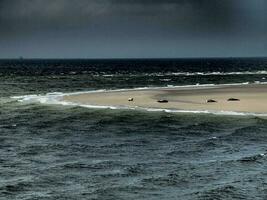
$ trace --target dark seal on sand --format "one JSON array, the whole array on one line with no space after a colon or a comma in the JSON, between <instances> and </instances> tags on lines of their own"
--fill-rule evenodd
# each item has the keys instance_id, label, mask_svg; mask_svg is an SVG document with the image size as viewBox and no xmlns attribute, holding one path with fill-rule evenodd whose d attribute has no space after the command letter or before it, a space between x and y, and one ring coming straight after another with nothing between
<instances>
[{"instance_id":1,"label":"dark seal on sand","mask_svg":"<svg viewBox=\"0 0 267 200\"><path fill-rule=\"evenodd\" d=\"M168 103L168 100L162 99L157 101L159 102L157 103Z\"/></svg>"},{"instance_id":2,"label":"dark seal on sand","mask_svg":"<svg viewBox=\"0 0 267 200\"><path fill-rule=\"evenodd\" d=\"M218 101L212 99L208 99L207 102L208 103L214 103Z\"/></svg>"},{"instance_id":3,"label":"dark seal on sand","mask_svg":"<svg viewBox=\"0 0 267 200\"><path fill-rule=\"evenodd\" d=\"M240 101L240 99L234 98L230 98L226 101Z\"/></svg>"}]
</instances>

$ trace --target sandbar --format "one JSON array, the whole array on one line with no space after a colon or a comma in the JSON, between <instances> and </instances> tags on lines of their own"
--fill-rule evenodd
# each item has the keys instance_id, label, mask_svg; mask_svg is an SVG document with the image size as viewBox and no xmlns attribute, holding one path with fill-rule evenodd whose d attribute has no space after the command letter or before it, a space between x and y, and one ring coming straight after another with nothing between
<instances>
[{"instance_id":1,"label":"sandbar","mask_svg":"<svg viewBox=\"0 0 267 200\"><path fill-rule=\"evenodd\" d=\"M200 111L229 111L238 112L261 113L267 113L267 84L248 84L246 85L228 85L188 87L163 88L141 89L134 89L114 91L109 91L89 93L73 94L62 97L62 101L85 105L102 106L110 106L130 108L144 108L167 109L177 110ZM164 99L168 100L168 103L158 103L159 99ZM218 101L213 103L206 103L209 98ZM241 101L228 101L229 98L235 98ZM133 98L133 101L128 101L129 98Z\"/></svg>"}]
</instances>

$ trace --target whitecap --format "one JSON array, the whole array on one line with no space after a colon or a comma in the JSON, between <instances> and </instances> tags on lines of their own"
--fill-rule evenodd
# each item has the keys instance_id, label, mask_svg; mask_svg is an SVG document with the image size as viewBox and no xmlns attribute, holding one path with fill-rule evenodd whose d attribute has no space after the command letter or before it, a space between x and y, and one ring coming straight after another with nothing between
<instances>
[{"instance_id":1,"label":"whitecap","mask_svg":"<svg viewBox=\"0 0 267 200\"><path fill-rule=\"evenodd\" d=\"M267 73L267 71L263 70L259 70L261 71L244 71L228 72L218 72L220 71L214 72L179 72L167 73L166 75L183 76L208 76L212 75L217 76L236 75L266 75Z\"/></svg>"}]
</instances>

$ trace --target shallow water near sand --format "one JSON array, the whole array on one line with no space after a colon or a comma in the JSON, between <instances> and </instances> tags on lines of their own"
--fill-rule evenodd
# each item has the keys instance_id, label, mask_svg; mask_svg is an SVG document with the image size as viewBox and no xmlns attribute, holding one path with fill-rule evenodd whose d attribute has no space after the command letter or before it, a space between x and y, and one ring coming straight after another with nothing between
<instances>
[{"instance_id":1,"label":"shallow water near sand","mask_svg":"<svg viewBox=\"0 0 267 200\"><path fill-rule=\"evenodd\" d=\"M191 199L267 199L267 118L258 116L219 115L194 113L148 112L144 110L106 109L87 108L76 106L65 106L34 101L18 101L14 96L57 94L89 91L146 87L165 87L204 84L221 84L265 82L267 77L267 59L190 59L185 60L4 60L0 61L0 165L0 199Z\"/></svg>"}]
</instances>

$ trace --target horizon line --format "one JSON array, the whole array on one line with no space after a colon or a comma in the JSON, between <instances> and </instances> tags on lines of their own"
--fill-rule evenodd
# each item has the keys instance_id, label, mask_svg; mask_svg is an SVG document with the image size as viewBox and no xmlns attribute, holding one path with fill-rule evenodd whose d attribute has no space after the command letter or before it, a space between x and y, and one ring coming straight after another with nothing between
<instances>
[{"instance_id":1,"label":"horizon line","mask_svg":"<svg viewBox=\"0 0 267 200\"><path fill-rule=\"evenodd\" d=\"M249 58L267 58L267 56L220 56L194 57L157 57L128 57L130 58L124 57L115 57L91 58L80 58L76 57L71 58L55 57L46 57L48 58L35 57L29 58L31 57L26 57L20 56L22 57L10 58L0 58L0 60L151 60L178 59L224 59Z\"/></svg>"}]
</instances>

